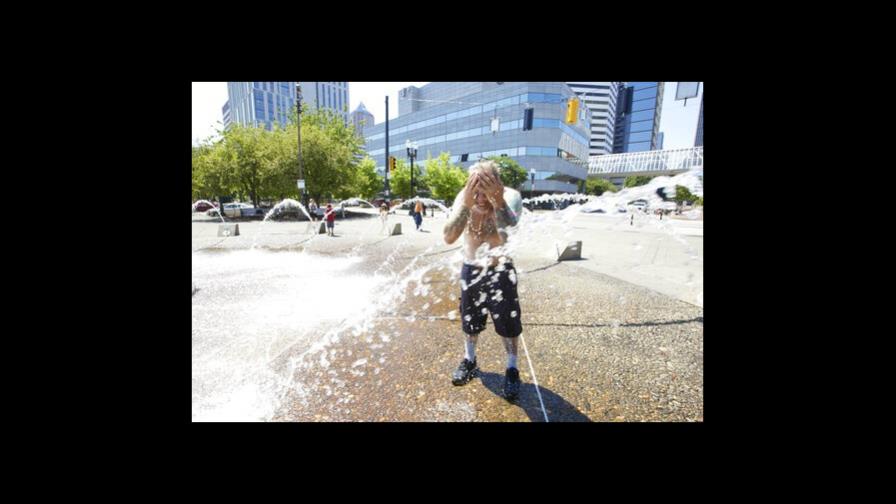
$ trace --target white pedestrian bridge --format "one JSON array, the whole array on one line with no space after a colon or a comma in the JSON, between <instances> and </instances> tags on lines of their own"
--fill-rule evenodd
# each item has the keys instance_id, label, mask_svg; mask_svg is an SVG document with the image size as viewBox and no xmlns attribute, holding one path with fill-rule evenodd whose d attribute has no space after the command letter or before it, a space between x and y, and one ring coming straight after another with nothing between
<instances>
[{"instance_id":1,"label":"white pedestrian bridge","mask_svg":"<svg viewBox=\"0 0 896 504\"><path fill-rule=\"evenodd\" d=\"M703 146L689 148L647 151L595 156L590 156L588 164L588 176L608 179L615 184L621 185L626 177L643 175L647 176L674 175L698 168L702 169L703 163Z\"/></svg>"}]
</instances>

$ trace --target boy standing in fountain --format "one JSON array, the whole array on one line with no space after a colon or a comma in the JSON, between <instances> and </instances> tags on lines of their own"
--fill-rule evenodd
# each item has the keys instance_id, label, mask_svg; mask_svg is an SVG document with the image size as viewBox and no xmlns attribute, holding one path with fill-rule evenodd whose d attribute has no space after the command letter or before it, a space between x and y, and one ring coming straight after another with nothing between
<instances>
[{"instance_id":1,"label":"boy standing in fountain","mask_svg":"<svg viewBox=\"0 0 896 504\"><path fill-rule=\"evenodd\" d=\"M461 273L461 287L460 306L462 330L466 335L465 356L451 379L454 385L464 385L478 374L475 348L479 333L484 329L488 313L490 313L496 331L502 338L508 359L503 390L505 398L512 401L518 397L520 381L517 365L518 338L522 331L520 307L517 292L517 275L510 258L504 253L503 246L508 238L506 228L516 225L522 210L522 201L518 191L503 187L499 174L499 167L494 161L480 161L471 167L466 185L456 197L451 214L444 228L444 238L447 244L453 244L463 233L464 239L463 251L464 261Z\"/></svg>"},{"instance_id":2,"label":"boy standing in fountain","mask_svg":"<svg viewBox=\"0 0 896 504\"><path fill-rule=\"evenodd\" d=\"M332 237L334 234L335 211L332 206L332 205L328 203L326 209L324 217L326 220L326 224L327 234Z\"/></svg>"}]
</instances>

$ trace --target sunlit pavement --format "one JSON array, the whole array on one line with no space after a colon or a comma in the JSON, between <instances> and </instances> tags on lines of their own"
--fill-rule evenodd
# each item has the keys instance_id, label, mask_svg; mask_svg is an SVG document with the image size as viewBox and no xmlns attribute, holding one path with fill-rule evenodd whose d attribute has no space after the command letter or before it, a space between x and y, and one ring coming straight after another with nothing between
<instances>
[{"instance_id":1,"label":"sunlit pavement","mask_svg":"<svg viewBox=\"0 0 896 504\"><path fill-rule=\"evenodd\" d=\"M517 404L508 403L500 395L506 359L500 339L489 324L480 337L477 353L482 375L463 387L452 386L449 377L463 356L463 339L456 313L460 288L452 274L458 249L440 240L445 217L424 218L424 232L417 232L409 215L390 215L389 227L400 221L403 235L387 236L377 218L337 220L335 238L311 233L319 223L289 222L240 222L240 237L218 238L216 221L193 222L193 367L194 420L377 421L573 421L703 421L702 221L647 220L580 214L563 225L546 225L539 239L515 255L524 330L518 365L524 384ZM581 239L583 260L556 263L556 244ZM380 298L392 301L388 305L365 309ZM401 286L399 279L417 275L419 280Z\"/></svg>"}]
</instances>

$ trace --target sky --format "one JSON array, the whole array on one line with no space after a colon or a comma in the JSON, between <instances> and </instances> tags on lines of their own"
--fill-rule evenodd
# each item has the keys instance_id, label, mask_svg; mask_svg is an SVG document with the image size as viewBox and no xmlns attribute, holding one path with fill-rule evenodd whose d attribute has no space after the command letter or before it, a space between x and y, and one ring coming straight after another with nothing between
<instances>
[{"instance_id":1,"label":"sky","mask_svg":"<svg viewBox=\"0 0 896 504\"><path fill-rule=\"evenodd\" d=\"M664 92L660 123L660 131L664 133L664 149L693 147L703 87L701 82L698 98L692 99L676 101L674 99L677 82L666 82ZM222 107L227 100L227 91L226 82L192 82L192 144L215 134L215 129L220 126L217 122L222 121ZM419 87L429 82L349 82L349 91L350 111L355 110L361 102L374 116L375 124L385 121L385 95L389 95L390 120L398 116L397 94L400 89L412 85Z\"/></svg>"}]
</instances>

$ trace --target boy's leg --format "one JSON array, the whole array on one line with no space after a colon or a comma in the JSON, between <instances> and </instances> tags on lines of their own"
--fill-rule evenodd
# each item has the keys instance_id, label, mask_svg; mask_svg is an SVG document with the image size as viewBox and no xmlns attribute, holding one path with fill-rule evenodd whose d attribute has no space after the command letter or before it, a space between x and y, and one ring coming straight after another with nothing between
<instances>
[{"instance_id":1,"label":"boy's leg","mask_svg":"<svg viewBox=\"0 0 896 504\"><path fill-rule=\"evenodd\" d=\"M465 343L465 359L466 359L472 362L476 361L475 347L478 341L478 334L466 334Z\"/></svg>"},{"instance_id":2,"label":"boy's leg","mask_svg":"<svg viewBox=\"0 0 896 504\"><path fill-rule=\"evenodd\" d=\"M518 352L518 338L522 331L521 314L516 285L517 276L513 264L505 264L505 271L500 272L495 285L495 293L489 298L489 308L492 314L496 332L501 336L508 358L503 389L504 397L508 400L513 401L518 397L521 383L517 364Z\"/></svg>"},{"instance_id":3,"label":"boy's leg","mask_svg":"<svg viewBox=\"0 0 896 504\"><path fill-rule=\"evenodd\" d=\"M465 354L464 358L452 375L452 384L458 386L466 384L478 374L478 366L476 361L475 346L478 339L478 334L465 334Z\"/></svg>"},{"instance_id":4,"label":"boy's leg","mask_svg":"<svg viewBox=\"0 0 896 504\"><path fill-rule=\"evenodd\" d=\"M474 285L469 284L479 274L480 270L468 265L464 265L460 276L467 288L461 290L460 303L461 326L465 336L465 353L464 358L452 377L452 384L461 386L477 375L478 369L475 351L475 347L478 340L478 334L485 328L486 315L481 312L484 304L477 305L482 287L482 281Z\"/></svg>"},{"instance_id":5,"label":"boy's leg","mask_svg":"<svg viewBox=\"0 0 896 504\"><path fill-rule=\"evenodd\" d=\"M507 354L508 360L507 368L517 368L518 344L518 337L511 338L509 337L502 337L505 349Z\"/></svg>"}]
</instances>

